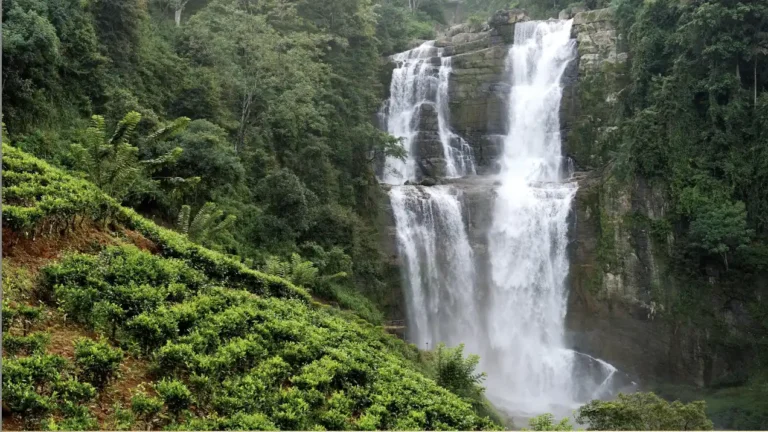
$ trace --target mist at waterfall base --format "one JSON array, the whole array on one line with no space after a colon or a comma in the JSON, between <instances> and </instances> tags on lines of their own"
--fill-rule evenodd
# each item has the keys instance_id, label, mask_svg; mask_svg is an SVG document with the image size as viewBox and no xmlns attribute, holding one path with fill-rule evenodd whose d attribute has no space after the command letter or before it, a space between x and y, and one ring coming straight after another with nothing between
<instances>
[{"instance_id":1,"label":"mist at waterfall base","mask_svg":"<svg viewBox=\"0 0 768 432\"><path fill-rule=\"evenodd\" d=\"M452 347L464 342L467 353L479 353L489 400L500 410L512 416L524 418L548 412L562 417L589 400L609 397L616 391L616 368L603 361L567 348L564 336L567 295L565 280L568 273L567 240L567 219L577 187L562 163L559 111L562 91L561 77L575 54L575 42L570 38L571 21L518 22L514 42L507 56L506 75L510 86L507 127L499 173L489 185L496 183L492 220L488 230L487 252L476 254L468 237L462 189L451 185L427 187L404 185L423 176L418 160L421 114L425 103L436 107L438 136L443 150L443 177L456 178L475 174L474 162L466 142L451 131L448 104L451 59L431 42L393 57L399 66L393 72L390 98L382 112L388 133L401 138L409 156L405 161L388 159L379 180L393 186L390 193L406 290L409 340L423 349L432 349L441 341ZM488 277L477 277L479 268L488 269Z\"/></svg>"}]
</instances>

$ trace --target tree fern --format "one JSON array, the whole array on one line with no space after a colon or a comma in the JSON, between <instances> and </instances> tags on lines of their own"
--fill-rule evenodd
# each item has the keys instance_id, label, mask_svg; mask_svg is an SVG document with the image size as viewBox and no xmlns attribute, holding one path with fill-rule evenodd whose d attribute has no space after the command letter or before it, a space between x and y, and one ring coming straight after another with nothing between
<instances>
[{"instance_id":1,"label":"tree fern","mask_svg":"<svg viewBox=\"0 0 768 432\"><path fill-rule=\"evenodd\" d=\"M137 140L135 134L142 115L132 110L120 120L110 138L107 140L106 122L102 116L94 115L88 128L84 131L80 142L71 145L70 154L74 167L108 194L118 200L124 201L132 195L152 194L158 191L161 180L151 177L156 171L177 161L183 149L175 148L156 159L140 160L138 147L131 143ZM163 125L141 142L154 141L164 139L184 129L189 122L189 118L183 117ZM182 185L198 184L199 179L180 179L174 178L166 182L172 190Z\"/></svg>"},{"instance_id":2,"label":"tree fern","mask_svg":"<svg viewBox=\"0 0 768 432\"><path fill-rule=\"evenodd\" d=\"M216 203L208 202L198 212L192 219L191 212L191 207L187 205L182 206L177 219L177 231L188 235L189 239L198 243L209 243L215 241L215 238L228 232L234 225L237 216L231 215L225 216L223 210L217 209Z\"/></svg>"},{"instance_id":3,"label":"tree fern","mask_svg":"<svg viewBox=\"0 0 768 432\"><path fill-rule=\"evenodd\" d=\"M127 114L124 117L118 124L112 138L109 140L109 144L116 145L129 142L137 126L141 119L141 114L135 111L132 111Z\"/></svg>"}]
</instances>

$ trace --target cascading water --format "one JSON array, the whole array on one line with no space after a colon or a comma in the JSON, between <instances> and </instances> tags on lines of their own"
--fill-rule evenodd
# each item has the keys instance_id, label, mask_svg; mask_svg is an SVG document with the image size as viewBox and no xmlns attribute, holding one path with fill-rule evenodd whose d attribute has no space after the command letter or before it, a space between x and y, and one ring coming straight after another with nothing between
<instances>
[{"instance_id":1,"label":"cascading water","mask_svg":"<svg viewBox=\"0 0 768 432\"><path fill-rule=\"evenodd\" d=\"M390 195L396 223L399 249L404 261L407 278L408 294L409 337L412 342L423 348L434 348L438 342L444 342L452 346L464 342L472 342L476 337L475 328L480 319L475 306L473 255L462 217L462 206L456 190L447 186L429 187L403 187L393 188Z\"/></svg>"},{"instance_id":2,"label":"cascading water","mask_svg":"<svg viewBox=\"0 0 768 432\"><path fill-rule=\"evenodd\" d=\"M503 137L503 154L496 184L492 218L488 231L487 251L476 254L468 238L461 189L454 186L405 186L424 175L421 148L425 125L436 126L419 117L422 111L437 115L436 129L426 136L438 136L445 162L444 177L460 177L475 173L470 146L449 127L449 81L453 63L431 41L392 58L399 63L393 74L390 97L385 110L387 131L402 139L409 156L404 161L388 160L382 182L392 184L390 194L407 295L409 338L421 348L434 348L440 341L452 346L464 342L468 352L481 355L481 369L487 373L487 396L498 408L517 418L551 412L563 416L582 403L613 394L618 371L610 364L567 348L564 336L564 321L567 303L565 280L568 272L567 243L567 219L577 188L569 179L572 169L561 156L559 114L561 94L561 77L575 54L575 42L570 38L571 21L517 22L514 45L508 51L506 72L510 83L507 132ZM434 111L424 110L423 104L432 104Z\"/></svg>"},{"instance_id":3,"label":"cascading water","mask_svg":"<svg viewBox=\"0 0 768 432\"><path fill-rule=\"evenodd\" d=\"M568 271L567 246L567 218L577 186L563 179L559 119L559 110L562 91L560 81L566 67L575 55L575 42L570 38L571 21L519 22L515 28L515 39L507 57L507 69L512 85L508 107L508 132L505 139L492 225L489 231L489 253L491 268L490 299L487 310L489 346L482 366L495 378L488 383L488 396L498 406L509 407L519 414L536 414L574 407L592 396L615 370L610 365L566 348L564 338L564 324L567 296L565 281Z\"/></svg>"},{"instance_id":4,"label":"cascading water","mask_svg":"<svg viewBox=\"0 0 768 432\"><path fill-rule=\"evenodd\" d=\"M387 159L381 182L395 185L389 193L397 228L398 246L405 265L404 277L408 297L409 338L422 348L434 347L438 341L453 345L474 337L474 333L466 331L481 320L473 306L474 269L473 256L462 215L462 206L459 192L451 186L424 187L402 185L407 181L414 181L426 173L419 172L419 148L424 135L437 137L440 143L444 164L443 177L454 178L475 173L472 151L468 144L449 128L449 80L452 69L450 57L443 57L443 50L435 47L432 40L412 50L392 56L398 66L393 72L389 101L385 110L387 131L392 135L401 138L408 155L405 160ZM421 115L425 104L433 105L437 121L435 130L420 131Z\"/></svg>"},{"instance_id":5,"label":"cascading water","mask_svg":"<svg viewBox=\"0 0 768 432\"><path fill-rule=\"evenodd\" d=\"M450 178L473 174L475 170L471 149L466 142L450 130L448 115L448 91L451 68L451 57L443 57L443 50L434 46L434 41L428 41L414 49L392 56L392 60L397 63L397 68L393 71L390 89L390 97L385 108L386 128L390 134L401 139L407 154L405 160L387 158L381 178L382 183L397 185L416 180L419 176L417 148L419 141L419 124L422 105L427 104L434 105L437 112L437 132L442 148L443 158L445 162L444 176Z\"/></svg>"}]
</instances>

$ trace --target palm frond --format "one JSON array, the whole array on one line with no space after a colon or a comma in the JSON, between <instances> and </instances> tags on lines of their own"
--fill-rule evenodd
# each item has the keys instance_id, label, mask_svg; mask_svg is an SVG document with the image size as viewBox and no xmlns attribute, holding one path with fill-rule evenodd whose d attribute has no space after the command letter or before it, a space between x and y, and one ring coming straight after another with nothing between
<instances>
[{"instance_id":1,"label":"palm frond","mask_svg":"<svg viewBox=\"0 0 768 432\"><path fill-rule=\"evenodd\" d=\"M141 114L135 111L131 111L119 122L113 135L108 144L117 145L115 144L127 143L130 139L137 126L141 119Z\"/></svg>"},{"instance_id":2,"label":"palm frond","mask_svg":"<svg viewBox=\"0 0 768 432\"><path fill-rule=\"evenodd\" d=\"M188 205L183 205L179 213L176 226L178 231L187 234L189 228L191 212L191 207Z\"/></svg>"}]
</instances>

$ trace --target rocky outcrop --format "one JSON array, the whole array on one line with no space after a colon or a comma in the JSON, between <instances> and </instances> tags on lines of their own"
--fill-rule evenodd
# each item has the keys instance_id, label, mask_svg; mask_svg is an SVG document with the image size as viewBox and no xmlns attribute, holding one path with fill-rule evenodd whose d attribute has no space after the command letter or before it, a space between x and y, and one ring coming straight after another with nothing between
<instances>
[{"instance_id":1,"label":"rocky outcrop","mask_svg":"<svg viewBox=\"0 0 768 432\"><path fill-rule=\"evenodd\" d=\"M627 54L621 50L622 44L615 22L615 9L609 8L577 13L573 18L572 32L578 44L579 56L579 71L582 75L601 70L606 63L614 64L626 62Z\"/></svg>"},{"instance_id":2,"label":"rocky outcrop","mask_svg":"<svg viewBox=\"0 0 768 432\"><path fill-rule=\"evenodd\" d=\"M505 65L509 44L513 43L514 25L518 22L529 20L527 14L522 9L497 12L481 30L472 31L471 26L463 25L449 30L437 43L445 47L447 53L453 54L449 88L451 125L454 131L463 137L473 149L478 174L495 173L498 169L496 162L500 152L498 136L505 132L506 109L505 104L509 87L505 80Z\"/></svg>"}]
</instances>

